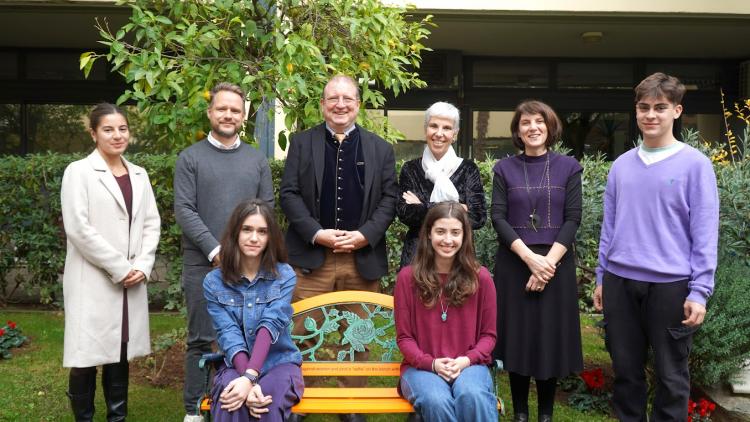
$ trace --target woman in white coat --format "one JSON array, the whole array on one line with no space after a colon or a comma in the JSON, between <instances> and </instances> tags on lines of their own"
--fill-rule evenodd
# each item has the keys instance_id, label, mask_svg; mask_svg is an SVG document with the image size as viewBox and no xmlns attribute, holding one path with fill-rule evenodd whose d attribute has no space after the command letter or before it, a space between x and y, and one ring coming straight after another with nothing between
<instances>
[{"instance_id":1,"label":"woman in white coat","mask_svg":"<svg viewBox=\"0 0 750 422\"><path fill-rule=\"evenodd\" d=\"M65 170L61 191L63 221L67 240L67 251L63 281L65 324L63 367L70 367L68 394L76 421L93 421L96 383L96 367L103 364L102 381L108 421L124 421L127 414L128 360L150 353L149 323L146 282L151 272L159 239L160 219L148 175L144 169L129 162L122 156L128 145L130 135L126 115L113 104L98 104L89 114L90 132L97 147L88 157L70 164Z\"/></svg>"}]
</instances>

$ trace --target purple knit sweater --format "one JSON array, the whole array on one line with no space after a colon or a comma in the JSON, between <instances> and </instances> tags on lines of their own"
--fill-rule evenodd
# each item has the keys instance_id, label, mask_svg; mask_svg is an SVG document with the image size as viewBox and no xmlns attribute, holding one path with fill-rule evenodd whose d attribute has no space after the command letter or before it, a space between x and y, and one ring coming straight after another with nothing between
<instances>
[{"instance_id":1,"label":"purple knit sweater","mask_svg":"<svg viewBox=\"0 0 750 422\"><path fill-rule=\"evenodd\" d=\"M704 305L712 293L717 259L719 204L716 180L711 161L698 150L686 145L681 151L661 161L646 166L638 156L636 148L626 152L613 163L609 175L604 198L604 217L601 231L597 283L601 284L604 270L622 277L646 282L670 282L688 279L690 292L687 299Z\"/></svg>"}]
</instances>

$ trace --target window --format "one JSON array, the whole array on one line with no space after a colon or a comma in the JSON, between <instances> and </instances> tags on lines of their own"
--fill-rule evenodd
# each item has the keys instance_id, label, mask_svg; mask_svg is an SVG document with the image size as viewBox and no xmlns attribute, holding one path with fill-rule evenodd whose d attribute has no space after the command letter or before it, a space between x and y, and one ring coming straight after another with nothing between
<instances>
[{"instance_id":1,"label":"window","mask_svg":"<svg viewBox=\"0 0 750 422\"><path fill-rule=\"evenodd\" d=\"M563 146L572 149L575 156L580 157L584 154L593 154L600 152L610 159L614 159L633 146L633 140L628 140L628 133L630 113L594 112L569 112L559 114L563 124Z\"/></svg>"},{"instance_id":2,"label":"window","mask_svg":"<svg viewBox=\"0 0 750 422\"><path fill-rule=\"evenodd\" d=\"M632 89L633 85L633 65L629 63L603 63L581 62L565 62L557 64L557 84L559 88L572 89Z\"/></svg>"},{"instance_id":3,"label":"window","mask_svg":"<svg viewBox=\"0 0 750 422\"><path fill-rule=\"evenodd\" d=\"M547 88L549 85L549 65L545 62L521 61L485 60L475 60L472 67L473 73L473 87L508 88Z\"/></svg>"},{"instance_id":4,"label":"window","mask_svg":"<svg viewBox=\"0 0 750 422\"><path fill-rule=\"evenodd\" d=\"M726 138L724 135L724 124L721 115L717 114L687 114L683 113L681 117L682 123L682 129L688 129L697 130L702 138L708 142L719 143L724 143Z\"/></svg>"},{"instance_id":5,"label":"window","mask_svg":"<svg viewBox=\"0 0 750 422\"><path fill-rule=\"evenodd\" d=\"M397 160L410 160L421 156L425 145L424 138L424 110L388 110L387 117L390 125L406 136L394 146L395 155Z\"/></svg>"},{"instance_id":6,"label":"window","mask_svg":"<svg viewBox=\"0 0 750 422\"><path fill-rule=\"evenodd\" d=\"M21 106L18 104L0 104L0 155L9 154L17 154L21 153Z\"/></svg>"},{"instance_id":7,"label":"window","mask_svg":"<svg viewBox=\"0 0 750 422\"><path fill-rule=\"evenodd\" d=\"M514 112L512 111L474 111L472 114L473 126L473 157L478 160L482 160L488 157L495 158L502 158L507 156L516 154L518 150L513 144L511 138L510 125Z\"/></svg>"},{"instance_id":8,"label":"window","mask_svg":"<svg viewBox=\"0 0 750 422\"><path fill-rule=\"evenodd\" d=\"M720 65L709 63L704 64L688 63L657 63L647 65L646 70L647 75L657 72L662 72L677 77L685 85L688 90L716 90L721 86L722 78L722 70Z\"/></svg>"},{"instance_id":9,"label":"window","mask_svg":"<svg viewBox=\"0 0 750 422\"><path fill-rule=\"evenodd\" d=\"M6 52L0 51L0 80L10 80L18 78L18 57L17 53L11 52Z\"/></svg>"},{"instance_id":10,"label":"window","mask_svg":"<svg viewBox=\"0 0 750 422\"><path fill-rule=\"evenodd\" d=\"M29 152L36 153L51 151L60 153L83 152L92 150L94 146L91 136L87 131L87 115L91 107L87 105L35 105L28 105L28 124Z\"/></svg>"},{"instance_id":11,"label":"window","mask_svg":"<svg viewBox=\"0 0 750 422\"><path fill-rule=\"evenodd\" d=\"M82 70L80 70L79 63L80 52L30 52L26 54L26 78L32 80L63 80L67 81L84 80L84 75ZM87 79L95 81L104 81L107 77L107 66L104 60L98 60L92 68Z\"/></svg>"}]
</instances>

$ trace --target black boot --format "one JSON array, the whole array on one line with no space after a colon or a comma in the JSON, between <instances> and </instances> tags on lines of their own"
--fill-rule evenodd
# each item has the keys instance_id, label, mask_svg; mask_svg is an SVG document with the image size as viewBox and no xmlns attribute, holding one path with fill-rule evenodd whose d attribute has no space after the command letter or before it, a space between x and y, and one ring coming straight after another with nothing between
<instances>
[{"instance_id":1,"label":"black boot","mask_svg":"<svg viewBox=\"0 0 750 422\"><path fill-rule=\"evenodd\" d=\"M129 363L125 360L118 363L103 365L102 381L106 405L107 405L107 422L121 422L126 420L127 412L128 385L129 375Z\"/></svg>"},{"instance_id":2,"label":"black boot","mask_svg":"<svg viewBox=\"0 0 750 422\"><path fill-rule=\"evenodd\" d=\"M96 367L88 368L71 368L69 376L69 386L67 394L70 400L71 406L74 416L76 422L92 422L95 410L94 403L96 384Z\"/></svg>"}]
</instances>

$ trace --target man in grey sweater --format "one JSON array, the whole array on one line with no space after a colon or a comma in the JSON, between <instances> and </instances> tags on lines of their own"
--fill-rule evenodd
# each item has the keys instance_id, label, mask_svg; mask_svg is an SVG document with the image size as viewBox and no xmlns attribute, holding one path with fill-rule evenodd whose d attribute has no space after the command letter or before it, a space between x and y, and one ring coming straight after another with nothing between
<instances>
[{"instance_id":1,"label":"man in grey sweater","mask_svg":"<svg viewBox=\"0 0 750 422\"><path fill-rule=\"evenodd\" d=\"M182 229L183 268L181 282L186 301L188 317L188 335L185 359L184 404L186 411L185 422L202 422L197 404L202 394L203 376L198 367L198 362L202 354L211 352L211 344L215 339L215 333L207 310L202 287L203 279L211 269L219 264L219 242L229 216L237 204L245 199L260 198L273 207L273 189L270 168L263 154L241 141L238 135L245 118L245 94L239 86L228 83L219 83L211 90L210 101L207 113L212 128L207 138L187 148L180 153L175 166L174 187L175 198L174 203L175 219Z\"/></svg>"}]
</instances>

